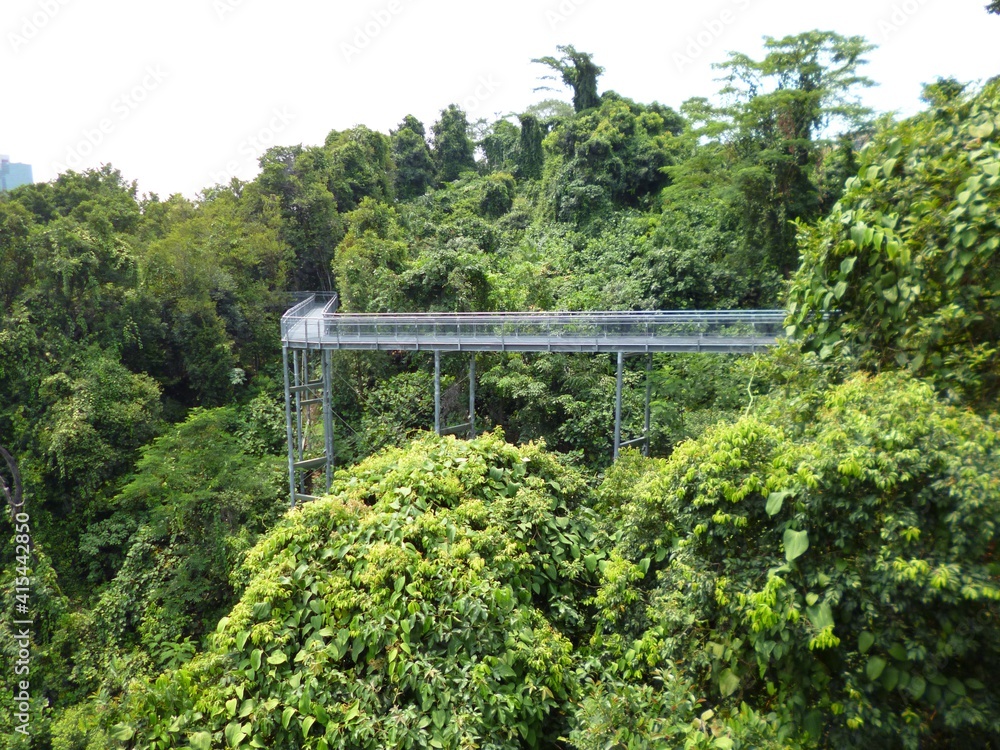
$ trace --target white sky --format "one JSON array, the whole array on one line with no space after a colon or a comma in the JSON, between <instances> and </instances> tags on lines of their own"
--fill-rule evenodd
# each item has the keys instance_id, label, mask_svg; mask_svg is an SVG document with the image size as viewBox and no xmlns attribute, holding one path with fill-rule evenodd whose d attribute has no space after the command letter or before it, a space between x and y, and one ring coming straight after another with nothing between
<instances>
[{"instance_id":1,"label":"white sky","mask_svg":"<svg viewBox=\"0 0 1000 750\"><path fill-rule=\"evenodd\" d=\"M985 12L986 0L693 0L559 0L484 2L449 0L367 0L353 3L309 0L0 0L0 153L33 166L36 181L52 180L62 167L82 169L110 162L145 192L194 194L233 175L250 180L257 172L257 159L269 144L321 144L329 131L361 124L386 132L411 112L429 127L449 102L462 104L474 119L516 112L552 94L533 91L545 69L529 60L555 53L558 44L573 44L607 69L599 85L641 102L659 101L675 107L691 96L712 96L720 87L710 66L732 50L760 56L762 35L781 36L818 28L863 35L879 45L864 72L881 85L864 96L875 109L910 114L918 110L921 85L943 75L978 82L1000 72L1000 17Z\"/></svg>"}]
</instances>

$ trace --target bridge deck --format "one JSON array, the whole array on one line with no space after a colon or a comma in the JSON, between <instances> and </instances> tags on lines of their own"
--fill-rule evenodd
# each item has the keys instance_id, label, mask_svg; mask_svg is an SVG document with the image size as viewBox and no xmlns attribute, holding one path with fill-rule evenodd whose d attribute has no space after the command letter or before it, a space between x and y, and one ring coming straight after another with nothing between
<instances>
[{"instance_id":1,"label":"bridge deck","mask_svg":"<svg viewBox=\"0 0 1000 750\"><path fill-rule=\"evenodd\" d=\"M752 352L774 344L782 332L783 311L691 311L399 314L338 314L336 295L313 295L289 310L282 319L282 341L289 349L337 350L516 351L653 353L657 352Z\"/></svg>"}]
</instances>

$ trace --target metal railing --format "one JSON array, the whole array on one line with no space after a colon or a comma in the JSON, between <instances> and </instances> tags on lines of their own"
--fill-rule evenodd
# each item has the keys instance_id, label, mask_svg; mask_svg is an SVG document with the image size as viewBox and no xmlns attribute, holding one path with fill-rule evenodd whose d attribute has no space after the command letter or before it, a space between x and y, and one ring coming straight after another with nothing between
<instances>
[{"instance_id":1,"label":"metal railing","mask_svg":"<svg viewBox=\"0 0 1000 750\"><path fill-rule=\"evenodd\" d=\"M317 295L289 310L282 319L282 336L287 345L329 348L444 348L493 348L586 349L614 347L616 342L632 347L655 341L673 340L683 342L709 341L721 345L728 339L750 347L771 344L782 334L785 312L780 310L744 311L713 311L557 312L376 314L336 313L337 295Z\"/></svg>"}]
</instances>

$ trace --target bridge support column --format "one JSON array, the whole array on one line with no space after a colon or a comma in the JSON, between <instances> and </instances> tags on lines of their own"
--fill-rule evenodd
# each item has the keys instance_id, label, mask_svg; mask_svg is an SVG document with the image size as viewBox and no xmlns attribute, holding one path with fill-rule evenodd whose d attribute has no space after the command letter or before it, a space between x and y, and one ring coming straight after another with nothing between
<instances>
[{"instance_id":1,"label":"bridge support column","mask_svg":"<svg viewBox=\"0 0 1000 750\"><path fill-rule=\"evenodd\" d=\"M434 355L434 365L435 369L434 378L434 429L437 435L441 436L441 399L440 376L441 372L440 361L440 351L435 350Z\"/></svg>"},{"instance_id":2,"label":"bridge support column","mask_svg":"<svg viewBox=\"0 0 1000 750\"><path fill-rule=\"evenodd\" d=\"M325 471L325 489L328 494L331 488L334 463L334 431L332 409L332 352L326 350L322 352L323 423L324 445L326 458Z\"/></svg>"},{"instance_id":3,"label":"bridge support column","mask_svg":"<svg viewBox=\"0 0 1000 750\"><path fill-rule=\"evenodd\" d=\"M286 429L288 448L288 461L290 496L290 506L295 507L296 490L295 453L295 440L293 432L291 388L289 373L289 350L287 346L282 346L285 402ZM293 353L293 357L297 357L297 353Z\"/></svg>"},{"instance_id":4,"label":"bridge support column","mask_svg":"<svg viewBox=\"0 0 1000 750\"><path fill-rule=\"evenodd\" d=\"M475 394L476 382L476 364L475 353L472 353L470 360L469 375L469 438L473 440L476 436Z\"/></svg>"},{"instance_id":5,"label":"bridge support column","mask_svg":"<svg viewBox=\"0 0 1000 750\"><path fill-rule=\"evenodd\" d=\"M622 398L624 353L620 350L617 354L617 370L616 389L615 412L614 439L613 458L616 462L620 454L621 439Z\"/></svg>"},{"instance_id":6,"label":"bridge support column","mask_svg":"<svg viewBox=\"0 0 1000 750\"><path fill-rule=\"evenodd\" d=\"M651 393L652 387L651 376L653 360L653 355L651 353L647 355L646 370L646 385L645 402L644 425L644 435L645 439L643 452L644 456L648 457L650 452L651 410Z\"/></svg>"}]
</instances>

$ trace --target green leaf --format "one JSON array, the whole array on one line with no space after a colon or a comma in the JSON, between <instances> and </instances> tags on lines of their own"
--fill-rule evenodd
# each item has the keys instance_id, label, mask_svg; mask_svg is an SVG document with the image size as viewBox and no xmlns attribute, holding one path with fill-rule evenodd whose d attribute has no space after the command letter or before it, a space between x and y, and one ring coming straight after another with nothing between
<instances>
[{"instance_id":1,"label":"green leaf","mask_svg":"<svg viewBox=\"0 0 1000 750\"><path fill-rule=\"evenodd\" d=\"M978 238L978 230L974 228L969 228L962 233L961 240L963 247L968 248L972 246Z\"/></svg>"},{"instance_id":2,"label":"green leaf","mask_svg":"<svg viewBox=\"0 0 1000 750\"><path fill-rule=\"evenodd\" d=\"M858 224L850 229L851 238L857 247L861 249L864 245L865 232L866 228L863 224Z\"/></svg>"},{"instance_id":3,"label":"green leaf","mask_svg":"<svg viewBox=\"0 0 1000 750\"><path fill-rule=\"evenodd\" d=\"M260 668L262 655L262 651L259 649L255 649L251 654L250 659L251 667L256 671Z\"/></svg>"},{"instance_id":4,"label":"green leaf","mask_svg":"<svg viewBox=\"0 0 1000 750\"><path fill-rule=\"evenodd\" d=\"M898 162L898 160L894 158L890 158L884 162L882 166L882 170L886 178L890 177L895 167Z\"/></svg>"},{"instance_id":5,"label":"green leaf","mask_svg":"<svg viewBox=\"0 0 1000 750\"><path fill-rule=\"evenodd\" d=\"M823 602L821 605L807 608L807 614L813 626L820 630L825 628L834 626L834 621L829 603Z\"/></svg>"},{"instance_id":6,"label":"green leaf","mask_svg":"<svg viewBox=\"0 0 1000 750\"><path fill-rule=\"evenodd\" d=\"M287 729L291 719L294 714L295 714L296 710L293 706L288 706L282 711L282 716L281 723L283 728Z\"/></svg>"},{"instance_id":7,"label":"green leaf","mask_svg":"<svg viewBox=\"0 0 1000 750\"><path fill-rule=\"evenodd\" d=\"M994 131L994 125L988 118L982 122L975 124L969 127L969 132L973 137L980 138L985 138L991 135Z\"/></svg>"},{"instance_id":8,"label":"green leaf","mask_svg":"<svg viewBox=\"0 0 1000 750\"><path fill-rule=\"evenodd\" d=\"M594 572L597 566L598 558L596 554L588 554L584 559L585 565L588 572Z\"/></svg>"},{"instance_id":9,"label":"green leaf","mask_svg":"<svg viewBox=\"0 0 1000 750\"><path fill-rule=\"evenodd\" d=\"M726 669L721 674L719 680L720 691L723 697L727 697L733 694L739 686L740 680L738 676L730 669Z\"/></svg>"},{"instance_id":10,"label":"green leaf","mask_svg":"<svg viewBox=\"0 0 1000 750\"><path fill-rule=\"evenodd\" d=\"M303 737L307 737L311 728L316 721L315 717L311 716L305 716L300 719Z\"/></svg>"},{"instance_id":11,"label":"green leaf","mask_svg":"<svg viewBox=\"0 0 1000 750\"><path fill-rule=\"evenodd\" d=\"M914 675L910 681L907 688L914 699L919 700L923 695L926 689L926 682L923 677L919 675Z\"/></svg>"},{"instance_id":12,"label":"green leaf","mask_svg":"<svg viewBox=\"0 0 1000 750\"><path fill-rule=\"evenodd\" d=\"M278 651L273 654L267 658L267 663L274 665L279 665L287 662L288 658L286 654L282 651Z\"/></svg>"},{"instance_id":13,"label":"green leaf","mask_svg":"<svg viewBox=\"0 0 1000 750\"><path fill-rule=\"evenodd\" d=\"M131 739L134 735L134 729L130 726L126 724L119 724L112 727L111 736L113 739L125 742Z\"/></svg>"},{"instance_id":14,"label":"green leaf","mask_svg":"<svg viewBox=\"0 0 1000 750\"><path fill-rule=\"evenodd\" d=\"M885 668L887 663L885 659L879 656L870 657L866 666L866 673L869 679L873 681L877 679L881 675Z\"/></svg>"},{"instance_id":15,"label":"green leaf","mask_svg":"<svg viewBox=\"0 0 1000 750\"><path fill-rule=\"evenodd\" d=\"M871 633L867 631L863 631L859 636L858 642L859 644L859 652L863 654L867 653L867 652L875 642L875 636Z\"/></svg>"},{"instance_id":16,"label":"green leaf","mask_svg":"<svg viewBox=\"0 0 1000 750\"><path fill-rule=\"evenodd\" d=\"M905 647L899 643L895 643L890 647L889 652L894 659L901 661L906 661L908 657Z\"/></svg>"},{"instance_id":17,"label":"green leaf","mask_svg":"<svg viewBox=\"0 0 1000 750\"><path fill-rule=\"evenodd\" d=\"M241 631L236 638L236 645L238 650L242 651L246 643L250 636L250 631Z\"/></svg>"},{"instance_id":18,"label":"green leaf","mask_svg":"<svg viewBox=\"0 0 1000 750\"><path fill-rule=\"evenodd\" d=\"M857 256L853 256L843 260L840 266L840 270L842 275L846 276L851 273L855 265L857 260Z\"/></svg>"},{"instance_id":19,"label":"green leaf","mask_svg":"<svg viewBox=\"0 0 1000 750\"><path fill-rule=\"evenodd\" d=\"M211 741L212 737L210 732L202 731L191 735L189 739L189 744L192 750L211 750Z\"/></svg>"},{"instance_id":20,"label":"green leaf","mask_svg":"<svg viewBox=\"0 0 1000 750\"><path fill-rule=\"evenodd\" d=\"M844 281L840 281L835 285L834 290L835 295L838 300L842 299L848 288L848 284Z\"/></svg>"},{"instance_id":21,"label":"green leaf","mask_svg":"<svg viewBox=\"0 0 1000 750\"><path fill-rule=\"evenodd\" d=\"M731 738L727 737L719 737L714 740L714 744L716 748L719 748L719 750L732 750L734 746L734 742Z\"/></svg>"},{"instance_id":22,"label":"green leaf","mask_svg":"<svg viewBox=\"0 0 1000 750\"><path fill-rule=\"evenodd\" d=\"M786 561L790 562L796 559L806 552L809 547L808 531L795 531L791 529L787 529L784 534L783 539Z\"/></svg>"},{"instance_id":23,"label":"green leaf","mask_svg":"<svg viewBox=\"0 0 1000 750\"><path fill-rule=\"evenodd\" d=\"M224 732L228 746L231 747L238 747L247 736L242 730L241 725L237 722L230 722L226 727Z\"/></svg>"},{"instance_id":24,"label":"green leaf","mask_svg":"<svg viewBox=\"0 0 1000 750\"><path fill-rule=\"evenodd\" d=\"M238 702L236 698L232 698L225 703L228 714L231 717L235 716L236 711Z\"/></svg>"}]
</instances>

